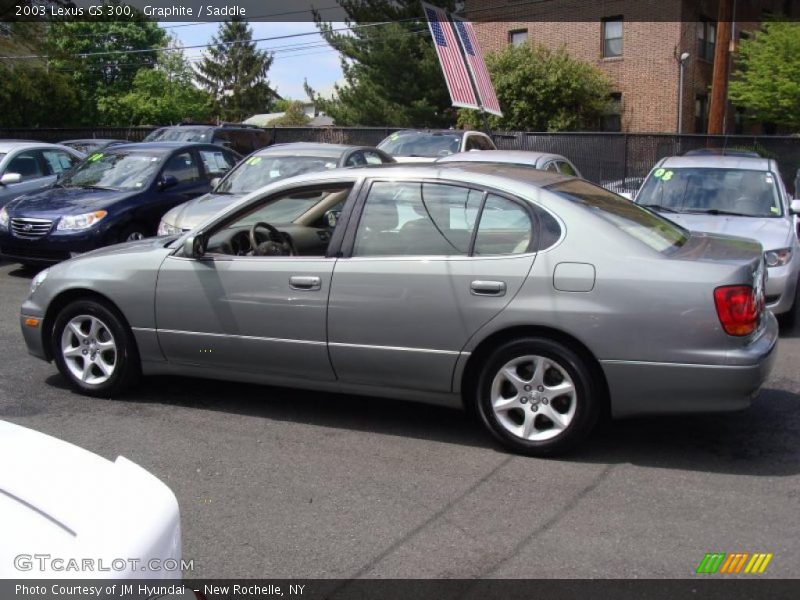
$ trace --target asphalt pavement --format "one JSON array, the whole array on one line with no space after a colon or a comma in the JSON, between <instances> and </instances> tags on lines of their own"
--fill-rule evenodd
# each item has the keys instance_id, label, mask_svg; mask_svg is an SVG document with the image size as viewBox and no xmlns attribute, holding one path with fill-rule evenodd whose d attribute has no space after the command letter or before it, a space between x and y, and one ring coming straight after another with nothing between
<instances>
[{"instance_id":1,"label":"asphalt pavement","mask_svg":"<svg viewBox=\"0 0 800 600\"><path fill-rule=\"evenodd\" d=\"M98 400L71 393L53 366L28 355L19 331L18 312L33 273L3 262L0 266L0 417L71 442L111 460L122 454L161 478L177 494L182 514L184 559L194 559L193 577L353 578L358 577L691 578L706 552L770 552L775 555L763 577L797 577L800 556L800 328L782 332L775 369L750 409L732 414L626 420L603 425L579 451L561 459L540 460L507 454L475 423L459 411L412 403L173 377L150 378L123 400Z\"/></svg>"}]
</instances>

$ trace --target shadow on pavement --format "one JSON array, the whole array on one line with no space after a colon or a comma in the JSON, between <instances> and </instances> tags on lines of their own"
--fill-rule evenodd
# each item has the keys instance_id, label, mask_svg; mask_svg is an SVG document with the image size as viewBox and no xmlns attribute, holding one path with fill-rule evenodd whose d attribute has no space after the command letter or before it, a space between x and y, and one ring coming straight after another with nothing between
<instances>
[{"instance_id":1,"label":"shadow on pavement","mask_svg":"<svg viewBox=\"0 0 800 600\"><path fill-rule=\"evenodd\" d=\"M574 452L555 460L604 464L633 464L639 466L753 476L790 476L800 472L800 395L783 390L767 388L762 391L748 410L732 413L640 418L601 423L590 438ZM124 402L164 404L224 412L267 419L465 445L503 452L477 420L458 410L410 402L217 381L162 376L146 378L138 389L119 401ZM65 385L60 376L54 375L46 380L49 385L61 388Z\"/></svg>"}]
</instances>

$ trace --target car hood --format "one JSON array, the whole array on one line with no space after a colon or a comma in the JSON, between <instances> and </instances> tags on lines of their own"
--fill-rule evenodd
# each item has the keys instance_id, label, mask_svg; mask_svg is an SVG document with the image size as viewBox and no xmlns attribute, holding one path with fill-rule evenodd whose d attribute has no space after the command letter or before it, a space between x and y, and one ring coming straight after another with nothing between
<instances>
[{"instance_id":1,"label":"car hood","mask_svg":"<svg viewBox=\"0 0 800 600\"><path fill-rule=\"evenodd\" d=\"M142 190L124 191L77 188L52 188L41 192L24 195L10 202L6 207L10 216L28 216L55 217L73 214L80 214L105 208L115 203L141 193Z\"/></svg>"},{"instance_id":2,"label":"car hood","mask_svg":"<svg viewBox=\"0 0 800 600\"><path fill-rule=\"evenodd\" d=\"M396 162L401 163L426 163L435 162L436 157L409 156L393 156Z\"/></svg>"},{"instance_id":3,"label":"car hood","mask_svg":"<svg viewBox=\"0 0 800 600\"><path fill-rule=\"evenodd\" d=\"M209 193L175 207L169 211L161 219L172 226L187 230L191 229L234 203L247 194L217 194Z\"/></svg>"},{"instance_id":4,"label":"car hood","mask_svg":"<svg viewBox=\"0 0 800 600\"><path fill-rule=\"evenodd\" d=\"M90 558L97 560L104 557L108 565L116 557L137 557L145 564L148 558L179 558L181 553L178 503L171 490L153 475L121 456L113 462L64 441L8 422L0 421L0 455L5 457L0 474L0 521L3 525L3 542L0 546L0 577L86 577L86 573L41 571L35 560L32 570L23 572L14 569L14 557L20 554L44 553L64 560ZM163 577L169 574L138 573L127 570L104 575L115 577Z\"/></svg>"},{"instance_id":5,"label":"car hood","mask_svg":"<svg viewBox=\"0 0 800 600\"><path fill-rule=\"evenodd\" d=\"M659 213L664 217L692 231L721 234L754 239L760 242L765 250L777 249L786 247L792 228L791 222L782 218L758 218L721 215Z\"/></svg>"}]
</instances>

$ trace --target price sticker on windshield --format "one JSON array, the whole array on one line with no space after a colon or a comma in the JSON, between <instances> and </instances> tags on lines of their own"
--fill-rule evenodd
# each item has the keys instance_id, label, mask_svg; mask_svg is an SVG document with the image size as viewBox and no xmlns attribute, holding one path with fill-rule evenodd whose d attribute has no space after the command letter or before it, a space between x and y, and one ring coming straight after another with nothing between
<instances>
[{"instance_id":1,"label":"price sticker on windshield","mask_svg":"<svg viewBox=\"0 0 800 600\"><path fill-rule=\"evenodd\" d=\"M93 153L88 159L89 162L94 162L98 160L103 157L103 153Z\"/></svg>"},{"instance_id":2,"label":"price sticker on windshield","mask_svg":"<svg viewBox=\"0 0 800 600\"><path fill-rule=\"evenodd\" d=\"M261 162L263 157L257 156L248 159L247 164L252 166L257 164Z\"/></svg>"},{"instance_id":3,"label":"price sticker on windshield","mask_svg":"<svg viewBox=\"0 0 800 600\"><path fill-rule=\"evenodd\" d=\"M670 170L666 170L662 168L658 168L654 173L654 177L663 181L668 181L672 179L674 172Z\"/></svg>"}]
</instances>

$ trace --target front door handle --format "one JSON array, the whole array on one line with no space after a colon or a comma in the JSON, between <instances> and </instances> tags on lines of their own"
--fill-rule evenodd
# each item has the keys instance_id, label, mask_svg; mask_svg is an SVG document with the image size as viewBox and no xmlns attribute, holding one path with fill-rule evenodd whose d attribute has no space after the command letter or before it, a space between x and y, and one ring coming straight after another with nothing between
<instances>
[{"instance_id":1,"label":"front door handle","mask_svg":"<svg viewBox=\"0 0 800 600\"><path fill-rule=\"evenodd\" d=\"M501 281L490 281L476 280L471 283L470 287L472 295L489 296L504 296L506 292L506 284Z\"/></svg>"},{"instance_id":2,"label":"front door handle","mask_svg":"<svg viewBox=\"0 0 800 600\"><path fill-rule=\"evenodd\" d=\"M317 276L291 276L289 280L290 286L293 289L297 290L312 291L321 289L321 278Z\"/></svg>"}]
</instances>

